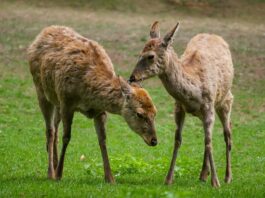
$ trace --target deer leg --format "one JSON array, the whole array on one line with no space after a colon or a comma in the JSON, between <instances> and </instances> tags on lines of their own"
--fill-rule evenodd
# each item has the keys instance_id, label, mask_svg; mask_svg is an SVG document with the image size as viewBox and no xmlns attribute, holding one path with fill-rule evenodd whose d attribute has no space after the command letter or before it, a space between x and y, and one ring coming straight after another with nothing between
<instances>
[{"instance_id":1,"label":"deer leg","mask_svg":"<svg viewBox=\"0 0 265 198\"><path fill-rule=\"evenodd\" d=\"M60 109L58 108L56 108L54 120L55 134L54 138L53 153L53 160L54 170L56 170L58 163L58 131L60 120L61 122Z\"/></svg>"},{"instance_id":2,"label":"deer leg","mask_svg":"<svg viewBox=\"0 0 265 198\"><path fill-rule=\"evenodd\" d=\"M98 140L101 151L103 162L105 178L105 181L109 183L115 183L114 176L113 178L109 162L107 150L106 143L106 136L105 125L107 116L105 112L99 115L94 118L94 123L98 138Z\"/></svg>"},{"instance_id":3,"label":"deer leg","mask_svg":"<svg viewBox=\"0 0 265 198\"><path fill-rule=\"evenodd\" d=\"M48 172L47 174L49 179L54 179L55 177L53 161L53 150L54 132L53 119L54 111L54 107L45 97L40 91L37 91L39 103L45 122L46 126L46 147L48 154Z\"/></svg>"},{"instance_id":4,"label":"deer leg","mask_svg":"<svg viewBox=\"0 0 265 198\"><path fill-rule=\"evenodd\" d=\"M180 148L182 141L182 130L184 122L185 116L185 112L181 106L180 105L176 105L175 114L175 120L177 127L175 134L174 147L172 158L168 172L165 180L165 184L172 184L174 175L174 170L177 156L178 152L179 147Z\"/></svg>"},{"instance_id":5,"label":"deer leg","mask_svg":"<svg viewBox=\"0 0 265 198\"><path fill-rule=\"evenodd\" d=\"M64 161L66 150L71 138L71 128L74 112L74 111L65 108L61 108L61 117L63 124L63 139L62 137L63 143L62 148L60 156L60 158L56 171L56 179L61 179L63 171Z\"/></svg>"},{"instance_id":6,"label":"deer leg","mask_svg":"<svg viewBox=\"0 0 265 198\"><path fill-rule=\"evenodd\" d=\"M230 100L226 100L224 104L221 108L217 110L217 113L222 123L224 132L224 138L226 145L226 169L225 180L223 180L227 183L230 183L232 179L231 160L231 153L230 155L232 145L231 134L232 134L231 129L231 125L230 118L232 103L232 99Z\"/></svg>"},{"instance_id":7,"label":"deer leg","mask_svg":"<svg viewBox=\"0 0 265 198\"><path fill-rule=\"evenodd\" d=\"M209 174L210 174L209 169L209 159L207 153L206 148L205 146L204 156L202 168L200 175L200 180L202 181L206 181Z\"/></svg>"},{"instance_id":8,"label":"deer leg","mask_svg":"<svg viewBox=\"0 0 265 198\"><path fill-rule=\"evenodd\" d=\"M227 126L224 129L224 137L226 144L226 171L225 180L223 180L227 183L231 183L232 179L232 175L231 162L231 152L230 154L232 146L231 135L232 134L231 131L231 125L230 123L225 125Z\"/></svg>"},{"instance_id":9,"label":"deer leg","mask_svg":"<svg viewBox=\"0 0 265 198\"><path fill-rule=\"evenodd\" d=\"M211 183L213 187L219 187L220 185L217 175L215 167L213 155L212 150L213 150L212 145L212 131L214 123L215 117L214 113L214 109L213 107L209 107L204 111L203 122L204 129L205 133L205 145L206 157L208 156L209 161L211 170Z\"/></svg>"}]
</instances>

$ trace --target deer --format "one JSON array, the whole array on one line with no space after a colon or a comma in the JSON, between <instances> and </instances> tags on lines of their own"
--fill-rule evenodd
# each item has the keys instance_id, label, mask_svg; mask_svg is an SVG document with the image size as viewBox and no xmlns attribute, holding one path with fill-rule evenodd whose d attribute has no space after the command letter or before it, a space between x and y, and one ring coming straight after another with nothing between
<instances>
[{"instance_id":1,"label":"deer","mask_svg":"<svg viewBox=\"0 0 265 198\"><path fill-rule=\"evenodd\" d=\"M156 113L156 109L147 91L136 84L130 84L123 78L115 74L111 60L102 46L95 41L85 38L71 28L62 26L50 26L43 29L28 48L27 52L30 70L36 90L39 104L42 113L45 121L46 131L46 146L48 154L48 178L54 180L59 180L62 178L65 154L69 143L71 139L71 127L73 118L75 112L79 112L88 118L94 120L94 125L97 135L103 162L105 181L109 183L116 183L111 171L106 144L106 131L105 127L107 116L107 112L114 114L121 115L125 120L131 129L137 134L142 137L145 143L150 146L157 146L157 140L154 120ZM62 147L60 157L58 160L58 127L61 120L63 126Z\"/></svg>"},{"instance_id":2,"label":"deer","mask_svg":"<svg viewBox=\"0 0 265 198\"><path fill-rule=\"evenodd\" d=\"M193 37L189 42L182 56L179 59L172 46L176 33L180 27L178 22L164 37L160 37L159 23L156 20L151 27L150 34L150 38L146 43L140 54L139 58L129 80L131 82L139 82L154 76L158 76L166 90L175 99L175 121L177 128L175 134L174 149L169 169L164 183L168 185L173 183L174 169L179 149L182 143L182 131L186 113L188 113L199 118L202 122L204 133L204 157L200 176L200 180L205 182L211 172L211 183L213 187L219 187L220 185L216 171L213 155L212 138L212 131L215 119L215 111L219 117L223 127L223 131L226 148L226 165L225 182L230 183L232 179L231 160L232 134L230 114L232 109L233 97L231 90L234 73L233 65L229 46L222 37L212 34L201 33Z\"/></svg>"}]
</instances>

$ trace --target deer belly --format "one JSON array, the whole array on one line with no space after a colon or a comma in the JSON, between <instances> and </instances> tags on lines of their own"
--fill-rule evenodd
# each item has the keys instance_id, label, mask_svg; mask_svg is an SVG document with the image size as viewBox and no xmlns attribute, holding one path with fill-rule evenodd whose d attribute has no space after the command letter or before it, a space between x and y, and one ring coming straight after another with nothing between
<instances>
[{"instance_id":1,"label":"deer belly","mask_svg":"<svg viewBox=\"0 0 265 198\"><path fill-rule=\"evenodd\" d=\"M201 105L199 103L191 101L189 101L187 105L187 103L183 105L183 107L185 111L186 112L196 116L199 114Z\"/></svg>"}]
</instances>

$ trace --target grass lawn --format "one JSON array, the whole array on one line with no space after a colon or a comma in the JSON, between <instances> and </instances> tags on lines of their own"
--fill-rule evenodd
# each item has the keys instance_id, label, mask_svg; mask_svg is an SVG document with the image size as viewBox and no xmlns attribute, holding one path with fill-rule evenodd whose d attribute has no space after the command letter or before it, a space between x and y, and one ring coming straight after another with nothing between
<instances>
[{"instance_id":1,"label":"grass lawn","mask_svg":"<svg viewBox=\"0 0 265 198\"><path fill-rule=\"evenodd\" d=\"M119 7L114 11L110 11L114 4L108 5L107 9L97 9L97 4L90 7L71 4L35 3L31 1L0 1L0 197L73 197L174 197L265 197L265 36L264 13L261 17L259 10L265 8L264 3L259 4L264 7L252 5L258 12L252 11L252 15L248 19L247 14L234 16L230 14L224 17L217 14L205 14L199 11L192 15L185 9L176 12L172 8L168 13L165 9L170 5L160 3L157 9L148 10L148 5L144 5L148 12L141 10L123 10ZM109 114L107 128L107 144L112 167L116 180L116 185L111 185L104 183L101 155L92 121L76 113L72 129L72 138L67 151L62 181L51 181L46 178L47 166L47 157L45 141L44 123L38 105L35 91L26 59L26 48L43 27L54 24L63 25L72 27L85 36L96 41L103 45L111 58L115 67L116 73L128 78L137 60L138 55L149 35L149 26L155 20L160 20L162 34L175 25L176 21L180 21L181 27L175 40L174 49L181 55L188 41L197 33L206 32L219 34L229 43L233 56L235 71L235 77L233 91L235 98L232 115L233 131L232 163L233 179L232 183L228 185L223 182L225 170L225 145L220 122L216 119L213 137L214 156L221 187L217 189L213 189L210 184L210 178L205 184L198 180L203 158L204 137L201 123L197 118L190 116L186 118L183 135L183 143L178 156L174 184L170 186L163 185L173 150L173 144L175 127L173 115L174 102L164 89L157 77L143 83L144 87L149 91L158 110L156 121L157 133L160 143L155 147L148 147L143 140L132 132L121 117ZM81 155L85 156L85 160L80 160ZM164 10L158 13L158 9Z\"/></svg>"}]
</instances>

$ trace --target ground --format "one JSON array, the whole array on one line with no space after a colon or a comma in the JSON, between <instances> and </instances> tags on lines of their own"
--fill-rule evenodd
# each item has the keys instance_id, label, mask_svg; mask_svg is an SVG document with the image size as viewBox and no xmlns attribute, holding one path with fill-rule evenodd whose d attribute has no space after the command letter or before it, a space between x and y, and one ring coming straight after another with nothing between
<instances>
[{"instance_id":1,"label":"ground","mask_svg":"<svg viewBox=\"0 0 265 198\"><path fill-rule=\"evenodd\" d=\"M265 197L265 87L265 33L264 16L261 11L265 8L261 0L243 10L228 7L219 12L217 8L208 8L205 12L199 8L191 15L189 8L175 8L175 3L164 4L157 0L158 5L152 10L146 1L142 6L133 6L133 1L125 7L115 5L122 0L117 0L112 4L104 4L102 0L88 6L82 6L83 1L79 0L77 4L52 3L48 0L38 4L34 1L1 1L0 6L0 197L34 197L39 196L48 197L59 196L68 197L72 196L91 197L248 197ZM233 57L235 72L233 91L235 98L232 115L233 129L233 138L232 159L233 181L230 185L223 183L225 168L225 146L220 121L216 119L213 138L214 154L218 175L221 182L221 188L212 189L209 178L205 184L198 180L203 156L203 131L199 119L187 115L183 135L183 144L178 155L174 185L168 186L163 185L164 180L172 154L175 127L173 115L174 100L167 94L157 77L143 83L144 87L149 91L158 110L156 124L159 143L157 147L148 147L141 139L130 130L121 117L108 114L107 142L112 168L115 174L116 185L104 184L101 157L93 122L76 113L73 125L72 139L68 148L65 162L64 175L61 181L51 181L46 178L47 168L47 155L45 145L44 123L38 105L35 91L26 58L26 48L43 27L54 24L69 26L89 38L97 41L105 47L113 62L116 73L128 78L135 65L139 53L148 37L150 24L155 20L160 20L162 35L179 21L181 25L173 46L180 56L189 40L198 33L205 32L219 34L229 43Z\"/></svg>"}]
</instances>

